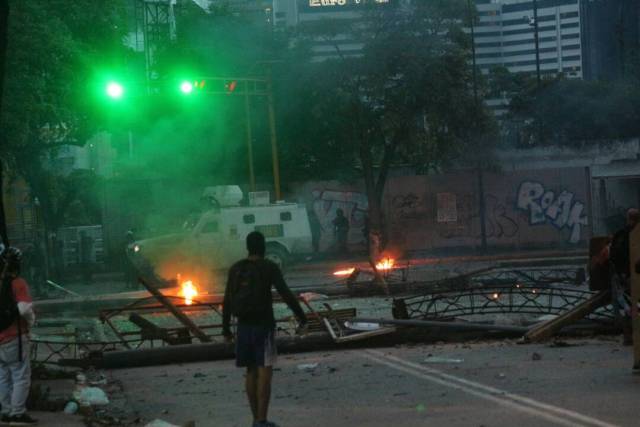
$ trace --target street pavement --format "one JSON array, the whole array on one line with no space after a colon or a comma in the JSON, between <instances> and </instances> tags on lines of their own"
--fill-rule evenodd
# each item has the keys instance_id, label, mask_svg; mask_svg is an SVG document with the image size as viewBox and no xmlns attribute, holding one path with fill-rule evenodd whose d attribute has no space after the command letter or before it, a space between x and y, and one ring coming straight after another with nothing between
<instances>
[{"instance_id":1,"label":"street pavement","mask_svg":"<svg viewBox=\"0 0 640 427\"><path fill-rule=\"evenodd\" d=\"M638 405L640 377L631 374L631 349L620 345L617 336L591 339L570 339L553 346L548 344L519 345L512 341L406 346L387 348L321 352L280 356L275 374L270 417L282 427L411 426L516 426L520 427L557 426L640 426ZM147 420L159 418L179 425L193 419L197 426L251 426L251 419L243 390L243 371L235 368L231 360L111 371L108 377L122 383L123 394L113 398L125 402L125 406Z\"/></svg>"}]
</instances>

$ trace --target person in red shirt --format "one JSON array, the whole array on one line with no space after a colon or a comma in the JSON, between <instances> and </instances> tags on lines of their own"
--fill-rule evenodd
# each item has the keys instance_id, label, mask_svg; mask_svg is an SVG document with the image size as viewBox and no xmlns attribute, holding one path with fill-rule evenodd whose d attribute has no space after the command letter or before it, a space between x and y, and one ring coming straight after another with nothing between
<instances>
[{"instance_id":1,"label":"person in red shirt","mask_svg":"<svg viewBox=\"0 0 640 427\"><path fill-rule=\"evenodd\" d=\"M15 426L34 425L38 422L26 413L26 402L29 392L31 380L31 371L29 353L29 342L28 338L29 330L35 320L32 301L27 283L24 279L19 276L21 252L13 247L5 248L0 243L0 266L1 272L0 299L0 397L1 413L0 424Z\"/></svg>"}]
</instances>

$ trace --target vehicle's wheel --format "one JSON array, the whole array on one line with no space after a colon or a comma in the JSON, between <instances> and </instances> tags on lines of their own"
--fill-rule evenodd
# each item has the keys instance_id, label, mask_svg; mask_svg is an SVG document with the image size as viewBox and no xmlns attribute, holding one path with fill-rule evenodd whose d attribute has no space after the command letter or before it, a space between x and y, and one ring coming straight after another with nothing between
<instances>
[{"instance_id":1,"label":"vehicle's wheel","mask_svg":"<svg viewBox=\"0 0 640 427\"><path fill-rule=\"evenodd\" d=\"M288 261L289 255L286 249L285 249L279 245L267 245L266 251L265 258L273 262L283 271L286 267Z\"/></svg>"}]
</instances>

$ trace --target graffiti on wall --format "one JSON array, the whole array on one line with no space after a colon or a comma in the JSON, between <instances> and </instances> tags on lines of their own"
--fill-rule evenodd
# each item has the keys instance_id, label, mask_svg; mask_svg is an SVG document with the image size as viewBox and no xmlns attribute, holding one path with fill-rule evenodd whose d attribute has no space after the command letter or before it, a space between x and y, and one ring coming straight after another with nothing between
<instances>
[{"instance_id":1,"label":"graffiti on wall","mask_svg":"<svg viewBox=\"0 0 640 427\"><path fill-rule=\"evenodd\" d=\"M585 212L585 206L582 202L575 200L575 194L567 190L563 190L558 194L551 190L546 189L543 184L533 181L526 181L521 183L518 193L517 200L517 209L528 212L529 224L532 225L551 224L558 229L566 229L570 231L569 243L577 243L581 240L582 232L582 227L588 225L588 219Z\"/></svg>"},{"instance_id":2,"label":"graffiti on wall","mask_svg":"<svg viewBox=\"0 0 640 427\"><path fill-rule=\"evenodd\" d=\"M410 219L419 219L423 217L424 201L421 197L414 193L410 193L406 194L395 195L391 201L391 210L390 212L392 219L400 221Z\"/></svg>"},{"instance_id":3,"label":"graffiti on wall","mask_svg":"<svg viewBox=\"0 0 640 427\"><path fill-rule=\"evenodd\" d=\"M317 189L312 191L313 200L312 205L313 212L319 224L320 232L319 241L321 250L325 250L333 244L334 239L332 222L335 218L337 209L342 209L350 224L349 243L359 243L365 240L361 230L364 227L368 209L368 200L364 193L359 192L325 189Z\"/></svg>"},{"instance_id":4,"label":"graffiti on wall","mask_svg":"<svg viewBox=\"0 0 640 427\"><path fill-rule=\"evenodd\" d=\"M519 231L519 227L517 222L510 214L507 210L505 204L500 201L497 196L489 194L485 197L486 225L486 237L499 239L504 238L510 239L517 235Z\"/></svg>"}]
</instances>

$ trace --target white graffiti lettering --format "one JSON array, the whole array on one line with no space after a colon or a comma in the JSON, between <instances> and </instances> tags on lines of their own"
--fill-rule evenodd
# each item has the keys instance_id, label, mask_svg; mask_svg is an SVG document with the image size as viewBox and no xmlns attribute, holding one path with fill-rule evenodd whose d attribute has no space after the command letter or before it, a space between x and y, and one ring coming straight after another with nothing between
<instances>
[{"instance_id":1,"label":"white graffiti lettering","mask_svg":"<svg viewBox=\"0 0 640 427\"><path fill-rule=\"evenodd\" d=\"M575 196L571 191L563 190L557 197L553 191L547 191L541 183L536 182L525 181L520 186L518 193L517 204L517 209L529 212L529 223L532 225L544 224L548 222L559 229L566 228L570 230L569 242L574 243L578 243L581 238L582 226L588 225L588 219L584 211L585 205L578 201L574 201Z\"/></svg>"}]
</instances>

